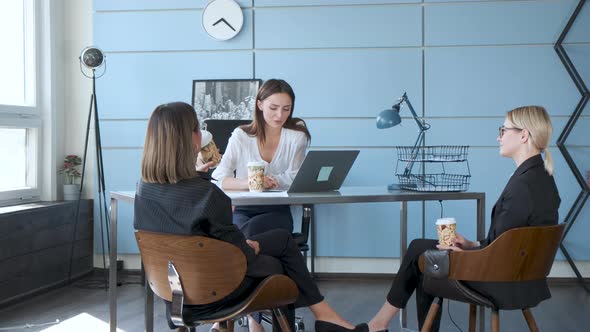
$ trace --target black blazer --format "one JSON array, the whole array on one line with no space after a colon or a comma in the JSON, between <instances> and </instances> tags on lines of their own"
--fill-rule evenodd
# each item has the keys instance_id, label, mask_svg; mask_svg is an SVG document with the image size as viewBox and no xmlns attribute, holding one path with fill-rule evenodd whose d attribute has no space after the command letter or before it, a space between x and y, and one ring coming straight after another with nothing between
<instances>
[{"instance_id":1,"label":"black blazer","mask_svg":"<svg viewBox=\"0 0 590 332\"><path fill-rule=\"evenodd\" d=\"M202 173L201 176L181 181L175 184L165 184L147 183L140 180L137 186L134 207L134 229L181 235L200 235L212 237L232 244L241 249L249 263L256 259L256 255L251 247L247 245L245 237L241 231L232 223L231 199L219 188L210 182L209 178Z\"/></svg>"},{"instance_id":2,"label":"black blazer","mask_svg":"<svg viewBox=\"0 0 590 332\"><path fill-rule=\"evenodd\" d=\"M491 224L486 239L480 240L482 248L487 246L501 234L509 229L528 226L549 226L558 224L558 210L561 200L554 179L545 171L543 159L540 155L535 155L522 163L513 174L493 208ZM468 286L490 298L499 308L508 310L534 307L540 302L551 296L545 279L523 282L463 282Z\"/></svg>"},{"instance_id":3,"label":"black blazer","mask_svg":"<svg viewBox=\"0 0 590 332\"><path fill-rule=\"evenodd\" d=\"M487 246L501 234L509 229L528 226L549 226L558 224L558 210L561 200L553 177L546 172L541 155L535 155L522 163L512 175L492 210L491 224L486 238L480 241L482 247Z\"/></svg>"}]
</instances>

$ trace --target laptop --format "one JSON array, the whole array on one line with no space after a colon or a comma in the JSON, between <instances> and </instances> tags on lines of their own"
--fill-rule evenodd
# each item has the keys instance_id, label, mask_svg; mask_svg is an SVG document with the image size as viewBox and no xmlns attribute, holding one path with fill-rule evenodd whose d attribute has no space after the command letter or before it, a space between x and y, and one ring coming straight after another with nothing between
<instances>
[{"instance_id":1,"label":"laptop","mask_svg":"<svg viewBox=\"0 0 590 332\"><path fill-rule=\"evenodd\" d=\"M340 188L351 168L359 153L359 150L335 150L331 151L321 150L314 150L308 152L302 165L295 177L290 187L286 192L291 193L318 192L327 191L334 191Z\"/></svg>"}]
</instances>

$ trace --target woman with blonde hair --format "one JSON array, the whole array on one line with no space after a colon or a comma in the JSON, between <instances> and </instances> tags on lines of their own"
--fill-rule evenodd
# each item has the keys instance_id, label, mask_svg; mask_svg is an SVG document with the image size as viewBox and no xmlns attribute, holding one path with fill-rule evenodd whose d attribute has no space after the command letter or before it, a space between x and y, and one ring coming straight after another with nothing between
<instances>
[{"instance_id":1,"label":"woman with blonde hair","mask_svg":"<svg viewBox=\"0 0 590 332\"><path fill-rule=\"evenodd\" d=\"M304 260L289 232L279 229L272 230L246 239L242 232L232 223L232 211L230 198L204 175L199 173L194 167L201 143L201 134L195 110L186 103L177 102L158 106L149 118L141 166L141 179L137 186L134 208L134 227L139 230L182 235L198 235L207 236L230 243L238 247L245 255L247 262L246 276L239 287L231 294L216 303L206 305L186 307L183 311L195 317L218 310L245 296L263 278L272 274L284 274L290 277L299 288L299 296L294 306L308 306L316 318L316 331L324 332L367 331L367 324L362 324L355 327L338 315L324 299L310 275ZM175 327L169 319L169 326Z\"/></svg>"},{"instance_id":2,"label":"woman with blonde hair","mask_svg":"<svg viewBox=\"0 0 590 332\"><path fill-rule=\"evenodd\" d=\"M478 241L469 241L458 233L453 246L448 247L439 245L437 240L417 239L411 242L388 294L385 303L369 323L370 331L386 330L393 317L398 313L399 309L405 307L412 293L416 290L416 301L419 326L422 327L433 298L422 290L422 274L418 266L418 259L427 250L435 249L460 251L484 248L509 229L528 226L543 226L556 225L558 221L558 209L561 202L553 176L553 162L548 146L552 132L551 120L545 109L540 106L523 106L507 112L503 125L499 127L499 134L497 139L501 156L510 158L516 163L516 169L496 203L492 211L490 228L487 237ZM508 309L515 309L533 307L550 296L546 280L536 280L523 283L498 282L465 282L469 287L493 300L496 305ZM431 331L438 331L440 323L440 310Z\"/></svg>"}]
</instances>

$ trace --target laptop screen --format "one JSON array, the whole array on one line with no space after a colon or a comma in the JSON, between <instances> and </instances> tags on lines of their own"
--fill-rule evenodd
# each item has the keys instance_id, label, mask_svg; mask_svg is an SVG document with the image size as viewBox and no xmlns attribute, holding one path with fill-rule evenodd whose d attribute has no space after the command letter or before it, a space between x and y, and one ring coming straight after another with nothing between
<instances>
[{"instance_id":1,"label":"laptop screen","mask_svg":"<svg viewBox=\"0 0 590 332\"><path fill-rule=\"evenodd\" d=\"M341 186L350 170L359 153L359 150L314 150L308 152L304 161L288 191L290 193L317 192L338 190Z\"/></svg>"}]
</instances>

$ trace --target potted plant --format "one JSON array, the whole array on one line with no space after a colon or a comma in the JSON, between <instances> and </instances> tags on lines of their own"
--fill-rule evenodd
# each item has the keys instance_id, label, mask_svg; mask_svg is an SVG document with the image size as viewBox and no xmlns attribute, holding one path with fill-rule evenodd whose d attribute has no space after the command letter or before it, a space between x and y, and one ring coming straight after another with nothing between
<instances>
[{"instance_id":1,"label":"potted plant","mask_svg":"<svg viewBox=\"0 0 590 332\"><path fill-rule=\"evenodd\" d=\"M63 165L59 171L60 174L64 174L64 183L63 187L64 191L64 200L78 200L79 198L80 185L75 183L77 178L81 178L81 174L77 168L81 163L81 158L76 155L69 155L65 157Z\"/></svg>"}]
</instances>

